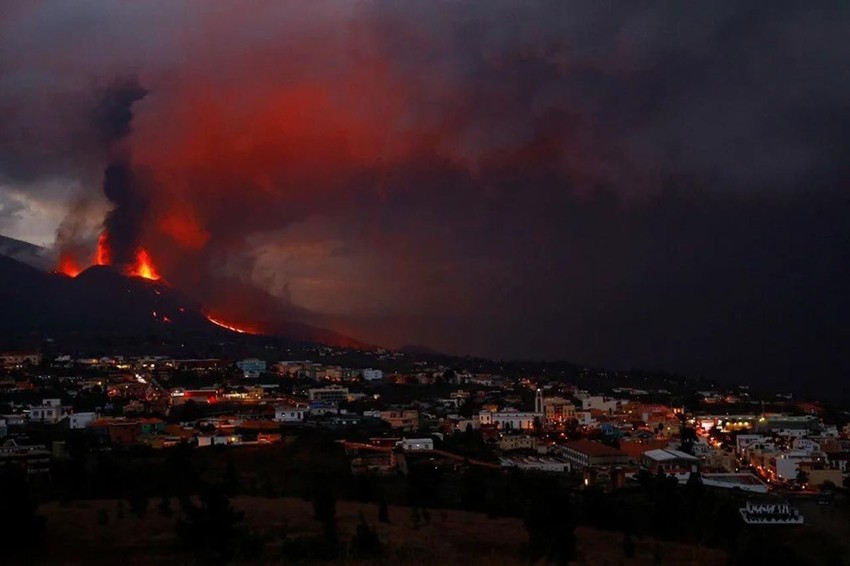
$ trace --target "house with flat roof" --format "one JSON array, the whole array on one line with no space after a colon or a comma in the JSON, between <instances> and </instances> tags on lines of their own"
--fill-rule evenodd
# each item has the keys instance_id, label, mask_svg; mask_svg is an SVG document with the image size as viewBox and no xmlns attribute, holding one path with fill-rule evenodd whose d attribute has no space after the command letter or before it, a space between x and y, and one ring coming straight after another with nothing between
<instances>
[{"instance_id":1,"label":"house with flat roof","mask_svg":"<svg viewBox=\"0 0 850 566\"><path fill-rule=\"evenodd\" d=\"M620 465L628 463L629 459L628 455L623 451L613 447L594 441L582 439L565 443L560 449L561 455L568 460L573 467L580 469L591 467L604 466Z\"/></svg>"},{"instance_id":2,"label":"house with flat roof","mask_svg":"<svg viewBox=\"0 0 850 566\"><path fill-rule=\"evenodd\" d=\"M658 472L671 473L687 471L694 472L698 471L700 462L699 458L681 451L667 448L668 449L655 449L644 452L641 457L641 465L653 473Z\"/></svg>"}]
</instances>

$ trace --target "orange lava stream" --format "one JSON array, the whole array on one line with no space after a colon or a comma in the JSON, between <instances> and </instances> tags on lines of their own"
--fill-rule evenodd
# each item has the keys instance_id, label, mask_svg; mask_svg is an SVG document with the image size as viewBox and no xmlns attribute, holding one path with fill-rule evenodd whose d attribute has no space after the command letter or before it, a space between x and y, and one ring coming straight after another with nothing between
<instances>
[{"instance_id":1,"label":"orange lava stream","mask_svg":"<svg viewBox=\"0 0 850 566\"><path fill-rule=\"evenodd\" d=\"M107 265L111 264L111 260L106 232L102 232L99 237L98 240L95 258L95 264L101 266Z\"/></svg>"},{"instance_id":2,"label":"orange lava stream","mask_svg":"<svg viewBox=\"0 0 850 566\"><path fill-rule=\"evenodd\" d=\"M248 331L231 325L216 319L210 316L207 316L207 319L212 323L220 327L237 333L244 334L253 334Z\"/></svg>"}]
</instances>

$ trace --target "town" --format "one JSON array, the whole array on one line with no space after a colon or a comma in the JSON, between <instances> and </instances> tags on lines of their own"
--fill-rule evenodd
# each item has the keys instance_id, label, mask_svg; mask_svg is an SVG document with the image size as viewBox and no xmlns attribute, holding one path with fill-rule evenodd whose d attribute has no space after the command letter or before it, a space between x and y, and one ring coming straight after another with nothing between
<instances>
[{"instance_id":1,"label":"town","mask_svg":"<svg viewBox=\"0 0 850 566\"><path fill-rule=\"evenodd\" d=\"M27 350L1 353L0 468L23 470L33 488L60 498L81 496L78 485L71 487L67 476L77 460L95 457L156 460L156 455L191 449L193 458L226 464L232 481L257 494L304 495L278 468L257 469L263 454L298 461L302 475L325 473L312 464L317 437L327 441L319 451L340 467L355 499L364 483L381 484L379 504L399 502L421 509L458 508L510 516L512 506L485 486L519 473L575 492L610 497L661 481L686 489L695 484L728 498L742 524L801 525L835 505L846 505L845 489L850 485L850 414L840 408L794 398L791 394L752 391L746 386L721 386L662 374L614 373L560 364L524 364L412 354L385 350L352 350L312 344L297 351L305 359L286 359L287 350L265 348L272 355L229 359L222 357L184 358L161 355L119 355L83 357ZM108 490L103 484L86 495L127 497L127 485ZM418 482L420 495L412 497L390 486L401 481ZM469 477L480 478L480 489L466 485ZM173 475L158 479L159 483L179 481ZM145 497L155 496L158 488L146 490Z\"/></svg>"}]
</instances>

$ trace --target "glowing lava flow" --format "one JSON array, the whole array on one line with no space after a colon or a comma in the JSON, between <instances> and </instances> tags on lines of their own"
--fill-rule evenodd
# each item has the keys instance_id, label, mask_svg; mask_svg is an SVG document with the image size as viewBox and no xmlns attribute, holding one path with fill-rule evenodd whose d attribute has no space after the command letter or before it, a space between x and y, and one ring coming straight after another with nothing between
<instances>
[{"instance_id":1,"label":"glowing lava flow","mask_svg":"<svg viewBox=\"0 0 850 566\"><path fill-rule=\"evenodd\" d=\"M58 272L73 278L77 276L82 270L73 257L61 257L60 255L60 260L56 270Z\"/></svg>"},{"instance_id":2,"label":"glowing lava flow","mask_svg":"<svg viewBox=\"0 0 850 566\"><path fill-rule=\"evenodd\" d=\"M153 264L152 260L146 250L140 249L137 253L135 265L132 266L129 271L129 275L139 277L150 280L158 280L161 278L154 265Z\"/></svg>"},{"instance_id":3,"label":"glowing lava flow","mask_svg":"<svg viewBox=\"0 0 850 566\"><path fill-rule=\"evenodd\" d=\"M102 266L111 264L111 259L108 245L108 241L106 232L102 232L98 239L95 260L96 265Z\"/></svg>"},{"instance_id":4,"label":"glowing lava flow","mask_svg":"<svg viewBox=\"0 0 850 566\"><path fill-rule=\"evenodd\" d=\"M220 327L237 333L244 334L252 334L246 330L239 328L218 320L210 316L205 317L212 323Z\"/></svg>"}]
</instances>

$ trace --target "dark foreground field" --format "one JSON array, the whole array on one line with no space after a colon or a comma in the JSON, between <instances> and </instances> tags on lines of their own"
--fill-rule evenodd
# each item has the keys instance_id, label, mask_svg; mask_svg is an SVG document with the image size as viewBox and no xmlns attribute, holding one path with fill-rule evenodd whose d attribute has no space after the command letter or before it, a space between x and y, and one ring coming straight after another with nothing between
<instances>
[{"instance_id":1,"label":"dark foreground field","mask_svg":"<svg viewBox=\"0 0 850 566\"><path fill-rule=\"evenodd\" d=\"M432 511L429 522L414 528L411 509L389 506L390 524L379 523L377 506L352 502L338 502L337 515L341 540L349 540L356 528L360 510L375 529L385 548L383 556L370 560L341 558L331 563L420 565L431 564L481 564L498 565L529 564L520 553L527 536L521 520L510 518L489 518L482 514L459 511ZM30 556L38 563L61 564L194 564L194 558L182 550L175 534L175 519L159 516L154 503L142 519L119 509L119 503L113 499L72 503L64 506L53 503L41 506L38 513L46 517L49 535L45 547ZM314 519L311 503L302 500L237 497L233 501L235 507L245 513L245 520L266 541L260 563L294 563L281 557L279 550L284 539L320 533L320 524ZM635 539L635 554L628 564L654 564L659 557L663 564L712 565L726 563L725 556L720 550L644 539ZM621 564L625 562L622 534L579 528L577 532L577 564Z\"/></svg>"}]
</instances>

